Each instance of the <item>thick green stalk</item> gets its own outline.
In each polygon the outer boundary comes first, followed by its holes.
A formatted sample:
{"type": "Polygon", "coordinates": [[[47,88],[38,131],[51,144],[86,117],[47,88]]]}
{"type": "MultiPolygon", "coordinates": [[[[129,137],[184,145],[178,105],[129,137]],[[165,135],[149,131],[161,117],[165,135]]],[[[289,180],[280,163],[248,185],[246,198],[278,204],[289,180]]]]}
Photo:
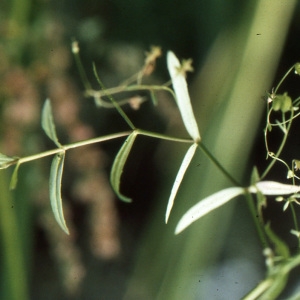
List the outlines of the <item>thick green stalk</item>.
{"type": "Polygon", "coordinates": [[[13,204],[12,193],[9,192],[8,185],[5,172],[0,172],[0,187],[1,191],[0,208],[0,222],[2,262],[1,265],[3,274],[2,281],[2,290],[6,295],[2,295],[3,299],[20,300],[25,300],[29,299],[28,282],[27,273],[25,265],[25,260],[21,236],[16,213],[17,208],[15,208],[13,204]]]}

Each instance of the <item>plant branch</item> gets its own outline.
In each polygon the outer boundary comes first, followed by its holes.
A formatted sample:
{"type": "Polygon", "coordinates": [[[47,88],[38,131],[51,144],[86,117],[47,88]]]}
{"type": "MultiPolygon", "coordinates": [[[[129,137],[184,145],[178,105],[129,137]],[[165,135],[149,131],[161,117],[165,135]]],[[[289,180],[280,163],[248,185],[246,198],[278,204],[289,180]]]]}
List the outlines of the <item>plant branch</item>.
{"type": "Polygon", "coordinates": [[[126,131],[124,132],[123,132],[112,134],[106,136],[98,137],[87,140],[77,142],[65,145],[59,148],[53,149],[36,154],[21,158],[20,158],[15,161],[13,161],[11,165],[18,163],[20,164],[38,159],[56,154],[70,149],[88,145],[106,141],[122,137],[127,136],[132,132],[130,131],[126,131]]]}
{"type": "Polygon", "coordinates": [[[93,63],[93,69],[96,79],[103,91],[105,96],[107,96],[115,107],[116,109],[123,118],[130,128],[134,131],[135,127],[131,120],[129,118],[124,111],[120,106],[114,99],[104,85],[100,79],[97,72],[95,63],[94,65],[93,63]]]}
{"type": "Polygon", "coordinates": [[[193,143],[194,141],[190,139],[185,139],[173,137],[158,133],[151,132],[144,130],[140,129],[136,129],[137,133],[138,134],[154,138],[160,139],[167,140],[175,142],[188,143],[193,143]]]}
{"type": "Polygon", "coordinates": [[[274,91],[275,95],[276,94],[281,85],[287,77],[295,67],[295,63],[286,73],[282,78],[276,87],[274,91]]]}
{"type": "MultiPolygon", "coordinates": [[[[261,181],[266,176],[271,169],[275,163],[277,159],[281,153],[283,149],[287,139],[289,131],[291,127],[293,116],[294,113],[292,109],[290,120],[291,120],[288,124],[287,128],[286,129],[286,133],[285,133],[279,148],[273,158],[271,162],[268,166],[264,172],[261,177],[261,181]]],[[[269,157],[269,152],[268,155],[269,157]]],[[[267,144],[267,141],[266,142],[267,144]]]]}
{"type": "Polygon", "coordinates": [[[231,175],[219,162],[210,152],[201,141],[198,145],[199,147],[203,152],[215,165],[233,184],[237,186],[241,186],[241,184],[235,179],[231,176],[231,175]]]}
{"type": "Polygon", "coordinates": [[[256,228],[258,235],[262,245],[264,248],[268,247],[268,241],[265,234],[264,230],[262,226],[263,222],[260,217],[262,215],[257,213],[257,208],[255,207],[252,195],[248,192],[244,194],[245,195],[247,203],[249,209],[256,228]]]}
{"type": "MultiPolygon", "coordinates": [[[[299,232],[299,229],[297,217],[294,205],[291,201],[290,206],[291,210],[294,224],[295,228],[295,230],[299,232]]],[[[300,240],[298,237],[298,250],[300,250],[300,240]]]]}
{"type": "MultiPolygon", "coordinates": [[[[129,86],[121,86],[105,89],[107,90],[99,90],[87,89],[85,93],[87,97],[92,97],[100,99],[108,94],[112,95],[113,94],[117,94],[122,92],[139,91],[165,91],[169,92],[176,100],[176,97],[173,90],[169,87],[164,85],[160,86],[156,85],[131,85],[129,86]]],[[[105,107],[108,103],[105,102],[105,107]]],[[[104,102],[103,100],[102,103],[104,102]]]]}

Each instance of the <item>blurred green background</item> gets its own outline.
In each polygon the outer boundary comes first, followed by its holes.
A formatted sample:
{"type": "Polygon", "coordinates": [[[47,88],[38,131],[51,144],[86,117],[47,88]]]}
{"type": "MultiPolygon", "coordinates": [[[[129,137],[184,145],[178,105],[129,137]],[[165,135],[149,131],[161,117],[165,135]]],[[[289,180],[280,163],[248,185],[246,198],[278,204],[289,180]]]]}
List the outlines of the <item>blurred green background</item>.
{"type": "MultiPolygon", "coordinates": [[[[92,85],[97,88],[92,72],[92,62],[96,63],[100,77],[107,87],[115,86],[143,67],[144,54],[152,44],[161,46],[165,55],[158,61],[156,73],[148,80],[154,84],[164,83],[169,79],[166,68],[165,52],[171,48],[179,58],[193,58],[195,70],[188,78],[193,106],[204,142],[239,182],[248,184],[252,165],[257,164],[261,171],[266,163],[263,142],[262,119],[265,103],[261,98],[299,58],[299,4],[295,1],[266,0],[262,1],[214,0],[208,1],[84,0],[69,1],[25,0],[5,0],[0,3],[0,95],[1,129],[0,152],[8,155],[25,156],[54,147],[40,129],[40,111],[45,98],[51,99],[60,140],[65,143],[129,129],[114,110],[96,109],[93,100],[84,97],[83,86],[71,53],[71,42],[75,37],[79,42],[83,62],[92,85]]],[[[121,140],[70,151],[67,155],[62,188],[67,221],[71,231],[70,238],[61,232],[51,213],[48,196],[49,158],[21,165],[17,189],[9,191],[9,182],[12,170],[3,170],[0,174],[0,241],[1,299],[202,299],[239,299],[262,279],[265,271],[262,250],[244,201],[234,201],[193,225],[177,238],[173,234],[175,225],[186,210],[202,198],[231,184],[200,153],[193,161],[177,197],[169,225],[164,225],[164,215],[170,190],[187,146],[138,137],[122,178],[122,191],[134,199],[132,204],[121,203],[113,194],[107,179],[113,159],[122,143],[121,140]]],[[[187,136],[173,101],[164,94],[159,94],[157,108],[147,101],[136,111],[126,106],[125,111],[139,128],[183,137],[187,136]]],[[[275,228],[285,237],[292,225],[279,214],[281,225],[275,228]]],[[[286,159],[297,158],[298,141],[285,151],[286,159]]],[[[292,79],[290,86],[284,86],[294,98],[299,95],[298,83],[292,79]]],[[[275,222],[281,207],[270,208],[268,217],[275,222]]],[[[282,171],[277,169],[269,176],[273,179],[283,180],[282,171]]],[[[295,285],[292,280],[290,287],[291,292],[295,285]]]]}

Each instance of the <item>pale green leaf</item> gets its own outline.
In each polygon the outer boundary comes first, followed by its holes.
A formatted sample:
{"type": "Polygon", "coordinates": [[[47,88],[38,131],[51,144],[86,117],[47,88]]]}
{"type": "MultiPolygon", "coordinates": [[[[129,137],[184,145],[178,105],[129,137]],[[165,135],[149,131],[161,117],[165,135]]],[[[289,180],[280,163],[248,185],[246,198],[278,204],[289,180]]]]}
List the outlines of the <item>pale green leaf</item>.
{"type": "Polygon", "coordinates": [[[61,196],[61,185],[63,170],[64,163],[65,153],[59,153],[54,156],[51,167],[49,183],[50,197],[50,201],[54,216],[60,227],[69,235],[69,231],[66,225],[63,212],[63,208],[61,196]]]}
{"type": "Polygon", "coordinates": [[[217,208],[228,202],[239,195],[246,193],[244,189],[240,187],[232,187],[230,188],[226,188],[203,199],[187,211],[180,220],[175,230],[175,234],[179,234],[181,232],[194,222],[217,208]]]}
{"type": "Polygon", "coordinates": [[[167,223],[174,203],[175,198],[181,183],[185,173],[195,153],[197,146],[196,142],[194,144],[190,146],[190,147],[186,153],[184,158],[182,162],[174,182],[169,199],[166,212],[165,218],[165,222],[167,223]]]}
{"type": "Polygon", "coordinates": [[[123,172],[124,166],[128,157],[134,142],[137,135],[137,134],[134,130],[127,138],[118,153],[115,159],[111,170],[110,179],[113,189],[117,195],[120,199],[126,202],[130,202],[133,201],[129,198],[121,194],[120,190],[120,186],[121,176],[123,172]]]}
{"type": "Polygon", "coordinates": [[[9,167],[12,163],[16,162],[19,159],[16,157],[10,157],[5,155],[1,153],[0,154],[0,169],[4,169],[9,167]]]}
{"type": "Polygon", "coordinates": [[[167,64],[170,75],[177,100],[177,104],[179,108],[185,127],[189,134],[193,139],[196,143],[200,141],[200,135],[198,127],[192,108],[185,76],[180,70],[181,66],[179,61],[173,52],[169,51],[167,54],[167,64]]]}
{"type": "Polygon", "coordinates": [[[50,100],[48,98],[45,102],[45,103],[42,110],[42,118],[41,123],[42,127],[49,138],[59,147],[61,147],[61,145],[58,140],[56,132],[55,125],[53,119],[51,104],[50,100]]]}
{"type": "Polygon", "coordinates": [[[11,190],[15,189],[17,185],[18,177],[18,172],[20,165],[18,162],[13,172],[10,183],[9,188],[11,190]]]}
{"type": "Polygon", "coordinates": [[[258,189],[262,194],[267,195],[284,195],[296,193],[300,191],[300,187],[295,185],[285,184],[273,181],[260,181],[262,182],[257,182],[256,184],[249,187],[249,191],[252,193],[256,193],[258,189]]]}
{"type": "Polygon", "coordinates": [[[282,258],[287,259],[290,257],[290,252],[288,247],[286,243],[277,235],[274,232],[271,228],[270,225],[270,223],[269,223],[265,225],[265,231],[271,242],[274,244],[276,253],[277,256],[281,256],[282,258]]]}
{"type": "Polygon", "coordinates": [[[258,182],[260,178],[258,170],[256,166],[254,166],[251,174],[251,184],[253,184],[253,185],[257,182],[258,182]]]}

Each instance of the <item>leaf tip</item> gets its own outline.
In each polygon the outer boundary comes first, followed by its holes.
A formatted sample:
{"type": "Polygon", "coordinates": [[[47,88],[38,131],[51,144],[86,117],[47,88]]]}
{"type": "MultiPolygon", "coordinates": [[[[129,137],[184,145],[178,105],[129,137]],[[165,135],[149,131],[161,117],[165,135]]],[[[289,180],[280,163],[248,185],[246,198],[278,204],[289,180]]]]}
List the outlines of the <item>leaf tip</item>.
{"type": "Polygon", "coordinates": [[[165,217],[165,224],[169,223],[168,222],[169,216],[170,214],[167,210],[165,217]]]}
{"type": "Polygon", "coordinates": [[[132,199],[123,195],[119,193],[118,192],[118,197],[123,201],[127,203],[132,203],[132,199]]]}
{"type": "Polygon", "coordinates": [[[174,234],[177,235],[181,233],[185,228],[186,227],[182,227],[182,226],[179,222],[175,229],[174,234]]]}
{"type": "Polygon", "coordinates": [[[62,228],[64,232],[68,235],[70,235],[69,229],[68,229],[66,225],[65,228],[62,228]]]}

